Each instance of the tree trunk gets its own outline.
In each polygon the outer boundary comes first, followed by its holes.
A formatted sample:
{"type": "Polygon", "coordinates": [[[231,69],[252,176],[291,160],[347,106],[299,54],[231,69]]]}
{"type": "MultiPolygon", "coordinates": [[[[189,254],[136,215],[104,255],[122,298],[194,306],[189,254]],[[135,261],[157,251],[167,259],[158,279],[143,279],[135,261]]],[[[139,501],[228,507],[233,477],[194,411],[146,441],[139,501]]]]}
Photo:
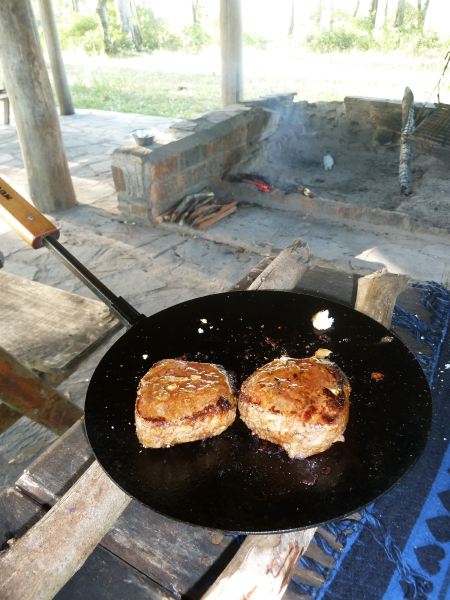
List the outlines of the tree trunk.
{"type": "Polygon", "coordinates": [[[359,10],[360,6],[360,0],[357,0],[355,6],[353,13],[353,18],[356,18],[358,15],[359,10]]]}
{"type": "Polygon", "coordinates": [[[142,43],[142,37],[138,23],[135,20],[133,16],[133,9],[130,0],[116,0],[122,31],[123,32],[129,35],[133,43],[133,45],[136,50],[140,50],[142,43]]]}
{"type": "Polygon", "coordinates": [[[374,28],[376,32],[380,32],[383,28],[385,23],[386,16],[387,2],[389,0],[377,0],[377,9],[375,17],[375,23],[374,28]]]}
{"type": "Polygon", "coordinates": [[[51,66],[56,93],[58,100],[61,115],[70,115],[75,113],[64,65],[59,40],[57,27],[51,0],[39,0],[40,13],[49,57],[51,66]]]}
{"type": "Polygon", "coordinates": [[[295,0],[291,0],[290,22],[289,25],[288,33],[288,37],[292,37],[294,29],[295,19],[295,0]]]}
{"type": "Polygon", "coordinates": [[[373,28],[375,25],[377,16],[378,8],[378,0],[371,0],[370,8],[369,13],[369,17],[373,28]]]}
{"type": "Polygon", "coordinates": [[[242,98],[242,36],[240,0],[221,0],[220,5],[220,20],[221,42],[222,68],[222,100],[223,106],[239,102],[242,98]]]}
{"type": "Polygon", "coordinates": [[[72,0],[72,8],[74,12],[79,12],[79,9],[78,0],[72,0]]]}
{"type": "Polygon", "coordinates": [[[423,31],[426,18],[430,1],[431,0],[424,0],[423,6],[421,0],[417,0],[417,24],[420,31],[423,31]]]}
{"type": "Polygon", "coordinates": [[[394,27],[400,27],[403,25],[404,19],[405,4],[405,0],[398,0],[397,7],[397,9],[394,23],[394,27]]]}
{"type": "Polygon", "coordinates": [[[103,33],[104,44],[105,54],[109,55],[114,53],[114,46],[110,37],[109,32],[109,17],[108,13],[107,0],[98,0],[97,5],[96,11],[99,17],[103,33]]]}
{"type": "Polygon", "coordinates": [[[65,154],[58,116],[48,75],[39,41],[38,33],[30,0],[1,0],[0,5],[0,39],[2,40],[0,57],[4,80],[13,108],[23,158],[28,178],[30,195],[36,207],[45,212],[72,207],[76,204],[76,198],[65,154]]]}
{"type": "Polygon", "coordinates": [[[198,25],[200,22],[200,0],[191,0],[192,13],[193,25],[198,25]]]}
{"type": "Polygon", "coordinates": [[[331,31],[332,11],[332,0],[322,0],[320,8],[320,18],[319,29],[323,32],[327,32],[331,31]]]}

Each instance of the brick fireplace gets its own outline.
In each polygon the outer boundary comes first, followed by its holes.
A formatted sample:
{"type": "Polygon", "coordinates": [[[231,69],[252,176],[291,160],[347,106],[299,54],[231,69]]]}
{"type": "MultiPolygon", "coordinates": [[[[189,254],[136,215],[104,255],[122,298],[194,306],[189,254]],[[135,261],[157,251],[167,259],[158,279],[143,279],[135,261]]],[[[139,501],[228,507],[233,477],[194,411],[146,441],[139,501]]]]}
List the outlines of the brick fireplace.
{"type": "Polygon", "coordinates": [[[277,189],[288,190],[289,185],[298,185],[300,175],[306,185],[311,179],[318,188],[325,185],[336,185],[330,177],[325,184],[321,170],[321,158],[326,151],[331,151],[336,158],[338,166],[344,150],[348,153],[353,149],[357,158],[362,147],[376,153],[376,147],[391,145],[398,140],[401,123],[401,101],[395,101],[348,97],[342,102],[295,102],[295,94],[279,94],[236,105],[189,120],[176,123],[169,128],[156,132],[154,143],[147,147],[133,145],[116,148],[112,156],[112,172],[121,213],[127,218],[144,221],[156,222],[187,195],[212,188],[227,175],[234,172],[259,172],[270,180],[277,189]]]}

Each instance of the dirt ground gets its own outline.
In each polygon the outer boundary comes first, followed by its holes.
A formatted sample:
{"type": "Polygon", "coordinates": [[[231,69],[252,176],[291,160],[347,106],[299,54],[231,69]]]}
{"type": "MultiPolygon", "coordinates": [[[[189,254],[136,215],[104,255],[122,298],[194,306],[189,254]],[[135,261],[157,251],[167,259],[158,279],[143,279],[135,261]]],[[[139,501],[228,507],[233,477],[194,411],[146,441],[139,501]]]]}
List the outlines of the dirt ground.
{"type": "Polygon", "coordinates": [[[387,145],[367,144],[345,140],[321,140],[310,137],[310,141],[302,146],[296,145],[291,136],[284,136],[272,143],[257,157],[251,159],[245,167],[251,172],[264,176],[277,188],[287,192],[296,192],[302,185],[321,198],[361,206],[405,213],[425,224],[450,231],[450,152],[447,161],[420,150],[414,148],[412,163],[412,193],[406,196],[401,193],[398,176],[399,160],[399,142],[393,142],[387,145]],[[328,150],[334,158],[334,167],[328,171],[323,169],[322,158],[328,150]]]}
{"type": "Polygon", "coordinates": [[[324,171],[320,162],[302,163],[301,175],[302,183],[324,198],[393,211],[400,211],[436,227],[450,229],[450,170],[444,162],[420,152],[415,152],[412,168],[412,194],[408,196],[401,194],[398,178],[398,145],[386,147],[373,147],[369,150],[342,147],[335,151],[335,165],[331,171],[324,171]]]}

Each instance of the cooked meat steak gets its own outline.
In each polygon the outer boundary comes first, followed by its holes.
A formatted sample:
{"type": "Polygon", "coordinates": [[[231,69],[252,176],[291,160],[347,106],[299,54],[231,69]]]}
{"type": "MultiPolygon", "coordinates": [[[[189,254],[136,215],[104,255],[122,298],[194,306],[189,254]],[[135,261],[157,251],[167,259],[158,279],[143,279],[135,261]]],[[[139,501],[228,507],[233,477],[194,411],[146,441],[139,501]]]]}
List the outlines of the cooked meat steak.
{"type": "Polygon", "coordinates": [[[282,446],[291,458],[304,458],[326,450],[335,442],[344,440],[343,434],[349,418],[349,399],[351,388],[346,376],[337,365],[328,360],[313,358],[299,359],[283,357],[274,360],[255,371],[242,385],[239,398],[239,409],[241,418],[252,431],[261,438],[282,446]]]}
{"type": "Polygon", "coordinates": [[[164,359],[153,365],[140,381],[135,407],[136,436],[144,447],[158,448],[191,441],[199,440],[218,435],[224,431],[235,419],[237,402],[226,373],[222,367],[213,364],[170,359],[164,359]]]}

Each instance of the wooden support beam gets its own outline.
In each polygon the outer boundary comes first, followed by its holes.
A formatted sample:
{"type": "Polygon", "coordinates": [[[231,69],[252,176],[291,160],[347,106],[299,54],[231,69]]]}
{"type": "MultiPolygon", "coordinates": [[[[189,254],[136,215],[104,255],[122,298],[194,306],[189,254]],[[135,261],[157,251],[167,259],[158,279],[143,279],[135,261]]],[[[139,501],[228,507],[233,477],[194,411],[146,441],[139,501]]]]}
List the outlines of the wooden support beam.
{"type": "Polygon", "coordinates": [[[27,173],[30,195],[36,207],[45,212],[68,208],[76,204],[76,198],[64,150],[61,131],[52,91],[41,48],[30,0],[1,0],[0,5],[0,36],[1,42],[0,53],[1,65],[6,88],[14,113],[23,159],[27,173]]]}
{"type": "Polygon", "coordinates": [[[14,424],[22,415],[17,411],[0,401],[0,434],[14,424]]]}
{"type": "Polygon", "coordinates": [[[24,366],[5,350],[0,347],[0,401],[16,411],[45,426],[60,435],[76,422],[82,416],[83,411],[55,389],[38,378],[31,370],[24,366]]]}
{"type": "Polygon", "coordinates": [[[267,289],[290,290],[295,287],[305,272],[308,266],[310,256],[310,252],[306,243],[301,240],[296,240],[284,249],[261,273],[249,286],[249,290],[267,289]]]}
{"type": "Polygon", "coordinates": [[[314,527],[300,532],[266,535],[249,535],[244,541],[238,551],[217,580],[201,600],[241,600],[248,598],[254,600],[277,600],[282,597],[289,583],[298,560],[308,546],[315,532],[314,527]]]}
{"type": "Polygon", "coordinates": [[[104,472],[98,462],[94,462],[63,498],[35,525],[22,537],[15,541],[11,548],[0,556],[0,597],[4,600],[50,600],[82,565],[131,500],[104,472]]]}
{"type": "Polygon", "coordinates": [[[59,105],[60,115],[71,115],[75,112],[64,66],[59,39],[57,27],[51,0],[39,0],[40,14],[51,67],[53,76],[53,80],[59,105]]]}
{"type": "Polygon", "coordinates": [[[355,309],[369,316],[386,327],[390,326],[391,321],[394,308],[397,297],[407,286],[410,278],[406,275],[390,273],[385,269],[381,270],[361,278],[358,280],[357,295],[355,303],[355,309]]]}
{"type": "Polygon", "coordinates": [[[234,104],[242,100],[243,91],[242,86],[242,36],[241,13],[240,0],[221,0],[220,5],[220,30],[221,46],[222,68],[222,102],[223,106],[234,104]]]}

